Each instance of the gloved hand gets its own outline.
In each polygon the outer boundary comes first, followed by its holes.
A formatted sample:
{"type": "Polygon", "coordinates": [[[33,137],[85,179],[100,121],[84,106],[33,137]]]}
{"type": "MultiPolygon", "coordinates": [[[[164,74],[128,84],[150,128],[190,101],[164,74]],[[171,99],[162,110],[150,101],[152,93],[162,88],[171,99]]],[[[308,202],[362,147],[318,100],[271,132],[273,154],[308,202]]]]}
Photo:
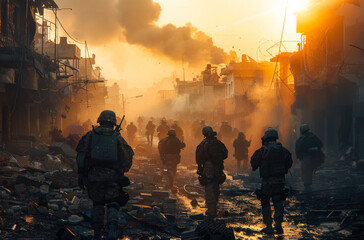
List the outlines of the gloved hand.
{"type": "Polygon", "coordinates": [[[85,185],[83,181],[83,177],[84,176],[80,175],[78,177],[78,183],[79,187],[83,190],[85,189],[85,185]]]}

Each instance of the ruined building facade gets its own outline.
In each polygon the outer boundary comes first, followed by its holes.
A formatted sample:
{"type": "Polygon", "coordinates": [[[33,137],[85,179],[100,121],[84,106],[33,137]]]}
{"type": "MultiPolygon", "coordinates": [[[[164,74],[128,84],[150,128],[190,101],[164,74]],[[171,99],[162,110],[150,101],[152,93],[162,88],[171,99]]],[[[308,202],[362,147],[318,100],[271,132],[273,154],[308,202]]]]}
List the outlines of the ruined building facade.
{"type": "Polygon", "coordinates": [[[56,75],[57,67],[54,61],[48,57],[34,51],[34,37],[36,33],[36,26],[35,12],[43,14],[44,8],[57,8],[57,6],[53,1],[7,0],[1,0],[0,3],[0,145],[9,147],[22,144],[27,145],[34,141],[35,137],[47,137],[49,129],[53,123],[51,118],[56,118],[56,113],[55,109],[58,101],[58,93],[56,90],[56,75]]]}
{"type": "Polygon", "coordinates": [[[351,4],[342,4],[330,7],[318,4],[297,15],[297,32],[302,34],[302,41],[299,52],[291,56],[291,70],[295,79],[295,102],[292,107],[293,111],[301,122],[310,124],[312,129],[324,142],[329,156],[339,156],[351,149],[354,149],[354,155],[358,158],[364,158],[364,149],[361,145],[364,140],[364,54],[363,50],[364,28],[363,6],[359,6],[351,4]]]}

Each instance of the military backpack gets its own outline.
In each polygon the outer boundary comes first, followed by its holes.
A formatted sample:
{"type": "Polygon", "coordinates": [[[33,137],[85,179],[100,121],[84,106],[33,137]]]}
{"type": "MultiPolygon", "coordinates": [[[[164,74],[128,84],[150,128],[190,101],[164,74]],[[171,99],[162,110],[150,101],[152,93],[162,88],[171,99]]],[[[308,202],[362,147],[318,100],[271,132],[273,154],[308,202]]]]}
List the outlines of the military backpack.
{"type": "Polygon", "coordinates": [[[102,167],[118,168],[120,164],[118,157],[118,135],[116,131],[106,131],[102,129],[98,128],[92,131],[90,146],[90,154],[91,166],[102,167]]]}
{"type": "Polygon", "coordinates": [[[263,178],[276,177],[284,176],[287,172],[285,164],[284,150],[283,146],[279,143],[272,143],[274,144],[269,144],[264,146],[260,168],[261,175],[263,178]]]}

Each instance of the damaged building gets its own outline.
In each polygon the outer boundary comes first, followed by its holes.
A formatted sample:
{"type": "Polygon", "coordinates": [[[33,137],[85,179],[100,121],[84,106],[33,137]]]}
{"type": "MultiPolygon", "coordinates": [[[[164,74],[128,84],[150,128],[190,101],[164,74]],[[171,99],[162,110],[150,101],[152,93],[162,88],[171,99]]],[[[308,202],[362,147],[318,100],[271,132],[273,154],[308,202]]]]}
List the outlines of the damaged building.
{"type": "Polygon", "coordinates": [[[3,0],[0,6],[1,24],[0,33],[0,99],[0,144],[9,148],[15,147],[21,145],[28,145],[35,141],[35,137],[40,138],[47,138],[50,130],[55,124],[54,119],[59,117],[56,110],[58,98],[56,79],[57,65],[54,59],[45,56],[36,52],[34,48],[34,39],[36,32],[36,13],[43,14],[44,8],[57,8],[56,3],[50,0],[44,1],[31,1],[27,0],[7,1],[3,0]]]}
{"type": "Polygon", "coordinates": [[[295,102],[292,109],[301,123],[308,123],[324,142],[327,152],[330,156],[337,157],[349,152],[352,158],[364,158],[364,149],[360,146],[364,139],[363,85],[364,81],[364,53],[363,49],[364,29],[363,6],[346,3],[328,6],[323,4],[314,5],[297,15],[297,32],[302,34],[302,41],[300,45],[300,51],[291,57],[291,68],[295,81],[295,102]]]}
{"type": "Polygon", "coordinates": [[[225,89],[224,112],[226,119],[230,121],[232,125],[240,129],[246,129],[249,124],[249,115],[255,111],[256,105],[259,101],[259,96],[256,91],[256,87],[262,87],[268,85],[274,70],[274,64],[267,62],[257,62],[250,57],[244,54],[241,58],[241,62],[235,62],[233,61],[221,70],[222,81],[226,83],[225,89]]]}

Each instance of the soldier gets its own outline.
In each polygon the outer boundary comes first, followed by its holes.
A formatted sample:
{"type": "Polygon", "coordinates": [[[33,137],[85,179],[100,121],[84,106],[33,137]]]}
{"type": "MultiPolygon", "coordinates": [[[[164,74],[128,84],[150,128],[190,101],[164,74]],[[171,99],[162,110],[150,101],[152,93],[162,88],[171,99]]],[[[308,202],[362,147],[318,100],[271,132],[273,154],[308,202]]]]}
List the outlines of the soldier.
{"type": "Polygon", "coordinates": [[[241,169],[241,161],[243,161],[243,169],[246,170],[248,169],[248,148],[250,147],[251,141],[252,140],[249,141],[247,140],[245,135],[243,132],[239,132],[238,135],[237,139],[234,140],[233,146],[235,150],[234,158],[235,157],[237,161],[237,172],[240,173],[241,169]]]}
{"type": "Polygon", "coordinates": [[[79,185],[82,190],[87,186],[89,198],[93,201],[92,219],[92,223],[95,233],[95,239],[100,239],[104,225],[105,205],[107,210],[107,239],[116,239],[117,235],[116,232],[118,225],[119,212],[120,206],[125,205],[129,198],[127,194],[123,191],[122,187],[130,184],[129,180],[124,176],[124,172],[128,172],[132,164],[132,160],[134,153],[132,149],[122,137],[118,131],[113,127],[116,126],[116,117],[114,111],[105,110],[100,115],[97,121],[100,125],[83,136],[78,145],[77,150],[77,160],[79,179],[79,185]]]}
{"type": "Polygon", "coordinates": [[[216,138],[216,134],[210,126],[203,127],[202,133],[205,138],[197,147],[196,152],[196,162],[198,165],[198,169],[197,173],[199,177],[200,184],[205,187],[205,197],[206,205],[207,209],[206,214],[209,219],[214,219],[217,215],[217,205],[220,192],[219,189],[219,185],[223,183],[227,179],[223,171],[224,167],[224,161],[228,155],[228,151],[223,143],[216,138]]]}
{"type": "Polygon", "coordinates": [[[296,157],[300,160],[301,164],[302,178],[304,185],[305,191],[310,192],[312,183],[313,173],[316,168],[323,164],[325,156],[322,150],[323,145],[320,139],[314,134],[310,130],[309,125],[303,124],[300,128],[301,137],[296,141],[296,147],[295,149],[296,153],[296,157]]]}
{"type": "Polygon", "coordinates": [[[262,138],[262,147],[255,152],[251,159],[251,164],[254,172],[259,168],[260,176],[262,179],[261,189],[256,191],[257,197],[261,202],[262,209],[263,221],[266,227],[262,229],[262,232],[268,234],[274,234],[274,231],[272,227],[272,223],[270,199],[272,199],[274,207],[274,213],[275,229],[277,234],[282,234],[283,230],[282,226],[284,210],[284,202],[287,196],[287,191],[285,188],[285,174],[287,174],[292,165],[291,153],[280,144],[277,141],[278,137],[278,133],[275,129],[269,128],[265,133],[265,134],[262,138]]]}
{"type": "Polygon", "coordinates": [[[138,126],[139,132],[140,130],[140,134],[142,134],[142,130],[144,121],[144,117],[140,116],[139,116],[137,120],[138,126]]]}
{"type": "Polygon", "coordinates": [[[159,142],[158,148],[163,165],[167,168],[167,171],[169,183],[169,188],[174,191],[174,181],[177,169],[177,166],[180,162],[180,155],[181,149],[185,148],[185,143],[180,140],[180,139],[176,137],[176,132],[173,128],[168,131],[168,137],[163,139],[159,142]]]}
{"type": "Polygon", "coordinates": [[[194,135],[195,139],[196,139],[200,140],[201,138],[201,133],[203,129],[206,125],[205,124],[205,120],[201,120],[198,126],[197,124],[195,128],[194,126],[194,135]]]}
{"type": "Polygon", "coordinates": [[[149,120],[147,125],[146,128],[146,133],[145,133],[147,137],[148,145],[153,146],[153,138],[156,126],[154,125],[152,120],[149,120]]]}
{"type": "Polygon", "coordinates": [[[232,128],[229,124],[228,121],[224,121],[223,123],[222,121],[222,124],[220,128],[219,136],[220,136],[222,141],[226,141],[230,139],[232,136],[233,129],[232,128]]]}
{"type": "Polygon", "coordinates": [[[130,123],[126,128],[129,140],[130,145],[133,146],[134,144],[135,135],[137,132],[137,127],[132,123],[134,122],[130,122],[130,123]]]}
{"type": "Polygon", "coordinates": [[[174,121],[174,125],[173,123],[172,128],[173,129],[177,132],[176,133],[177,138],[183,141],[184,139],[184,133],[181,127],[179,126],[178,121],[174,121]]]}
{"type": "Polygon", "coordinates": [[[159,140],[161,140],[167,137],[168,135],[168,131],[170,128],[167,123],[166,119],[163,118],[161,121],[161,123],[158,127],[157,129],[158,135],[159,140]]]}

